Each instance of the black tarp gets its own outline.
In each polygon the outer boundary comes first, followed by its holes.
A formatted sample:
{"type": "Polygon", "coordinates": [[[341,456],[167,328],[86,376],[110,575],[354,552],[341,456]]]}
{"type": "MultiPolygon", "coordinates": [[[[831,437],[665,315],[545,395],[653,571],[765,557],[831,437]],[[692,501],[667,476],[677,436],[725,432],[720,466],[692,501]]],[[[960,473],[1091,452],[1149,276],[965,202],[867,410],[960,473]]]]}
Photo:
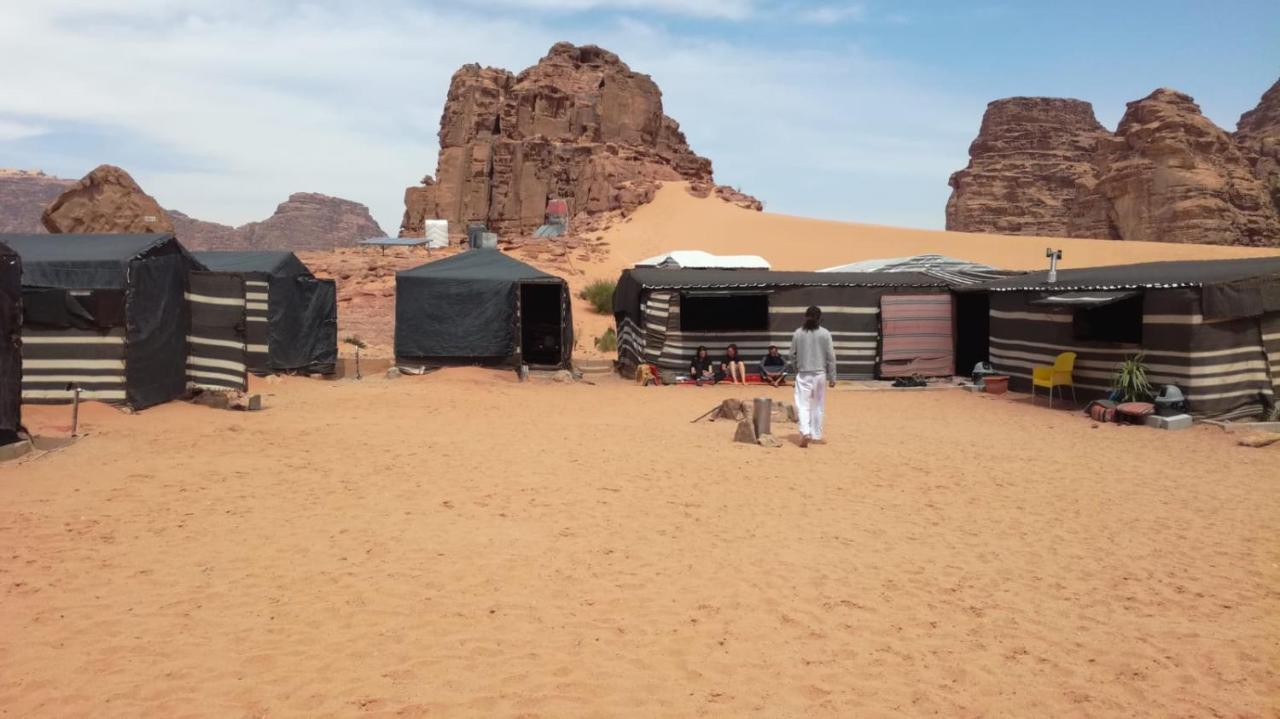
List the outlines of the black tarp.
{"type": "MultiPolygon", "coordinates": [[[[115,235],[46,234],[42,235],[0,235],[22,258],[22,282],[24,289],[123,291],[124,308],[122,320],[125,327],[125,403],[137,410],[181,397],[186,390],[187,314],[185,295],[188,272],[201,267],[171,234],[115,235]]],[[[88,301],[106,307],[119,300],[91,295],[88,301]]]]}
{"type": "Polygon", "coordinates": [[[21,428],[21,325],[22,321],[21,264],[19,257],[6,245],[0,242],[0,445],[16,439],[15,433],[21,428]]]}
{"type": "Polygon", "coordinates": [[[316,279],[307,267],[294,253],[286,251],[211,251],[194,253],[195,258],[211,270],[241,274],[247,279],[259,279],[268,282],[267,366],[250,368],[255,371],[299,371],[327,374],[334,372],[337,359],[337,306],[335,281],[316,279]]]}
{"type": "Polygon", "coordinates": [[[562,290],[561,340],[562,364],[569,362],[573,343],[571,313],[567,285],[564,280],[513,259],[497,250],[472,250],[397,273],[395,347],[396,357],[406,359],[476,361],[501,361],[511,359],[518,352],[519,289],[522,284],[558,284],[562,290]]]}

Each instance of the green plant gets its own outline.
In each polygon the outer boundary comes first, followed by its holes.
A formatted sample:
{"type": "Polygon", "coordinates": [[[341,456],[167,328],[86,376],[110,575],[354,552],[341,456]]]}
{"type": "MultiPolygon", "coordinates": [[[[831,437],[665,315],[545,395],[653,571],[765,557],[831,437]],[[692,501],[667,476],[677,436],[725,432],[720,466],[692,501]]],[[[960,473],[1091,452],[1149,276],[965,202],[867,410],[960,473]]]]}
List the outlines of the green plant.
{"type": "Polygon", "coordinates": [[[356,380],[362,379],[362,375],[360,367],[360,351],[367,348],[367,343],[354,334],[343,339],[344,344],[352,345],[355,349],[355,360],[356,380]]]}
{"type": "Polygon", "coordinates": [[[600,337],[596,338],[595,343],[596,348],[603,352],[615,352],[617,348],[617,338],[614,329],[610,326],[600,337]]]}
{"type": "Polygon", "coordinates": [[[1112,380],[1112,386],[1120,395],[1123,402],[1147,401],[1154,395],[1153,387],[1148,378],[1148,373],[1144,354],[1140,353],[1124,360],[1117,368],[1112,380]]]}
{"type": "Polygon", "coordinates": [[[613,296],[616,284],[613,280],[593,280],[578,292],[578,296],[582,299],[587,301],[594,311],[600,314],[612,314],[612,306],[613,296]]]}

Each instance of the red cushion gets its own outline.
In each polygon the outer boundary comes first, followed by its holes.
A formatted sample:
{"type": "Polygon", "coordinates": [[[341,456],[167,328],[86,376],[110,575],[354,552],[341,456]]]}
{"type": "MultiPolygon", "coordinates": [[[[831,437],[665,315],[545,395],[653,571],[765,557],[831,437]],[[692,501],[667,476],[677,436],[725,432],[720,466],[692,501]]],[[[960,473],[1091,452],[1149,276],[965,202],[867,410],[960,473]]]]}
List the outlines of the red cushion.
{"type": "Polygon", "coordinates": [[[1126,402],[1118,405],[1116,409],[1119,413],[1131,416],[1144,417],[1154,412],[1154,404],[1143,402],[1126,402]]]}

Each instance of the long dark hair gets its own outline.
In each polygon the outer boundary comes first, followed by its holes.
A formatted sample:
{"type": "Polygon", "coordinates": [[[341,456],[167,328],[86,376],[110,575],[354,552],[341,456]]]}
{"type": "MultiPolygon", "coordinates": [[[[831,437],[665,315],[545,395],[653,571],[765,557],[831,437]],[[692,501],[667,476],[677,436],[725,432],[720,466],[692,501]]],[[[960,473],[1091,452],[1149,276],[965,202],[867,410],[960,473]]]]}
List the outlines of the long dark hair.
{"type": "Polygon", "coordinates": [[[807,331],[812,331],[819,328],[822,313],[819,307],[815,306],[810,306],[805,311],[804,316],[803,329],[807,331]]]}
{"type": "Polygon", "coordinates": [[[737,345],[732,343],[727,346],[726,352],[726,356],[728,356],[729,351],[732,350],[732,356],[735,360],[739,355],[739,351],[737,345]]]}
{"type": "Polygon", "coordinates": [[[695,359],[703,359],[705,354],[707,353],[707,348],[704,346],[699,346],[695,352],[695,359]]]}

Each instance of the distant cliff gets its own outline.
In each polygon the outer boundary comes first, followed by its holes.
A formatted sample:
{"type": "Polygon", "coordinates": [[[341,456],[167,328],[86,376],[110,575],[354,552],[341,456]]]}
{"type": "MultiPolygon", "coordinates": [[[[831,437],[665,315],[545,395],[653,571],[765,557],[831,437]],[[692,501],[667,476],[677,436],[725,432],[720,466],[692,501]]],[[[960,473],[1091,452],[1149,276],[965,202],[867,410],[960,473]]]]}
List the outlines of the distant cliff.
{"type": "Polygon", "coordinates": [[[959,231],[1253,246],[1280,246],[1280,81],[1265,94],[1257,108],[1244,114],[1234,136],[1205,118],[1191,96],[1164,88],[1130,103],[1114,134],[1099,126],[1088,102],[1057,98],[1011,98],[990,103],[977,139],[971,144],[969,165],[949,179],[953,191],[947,206],[947,229],[959,231]]]}

